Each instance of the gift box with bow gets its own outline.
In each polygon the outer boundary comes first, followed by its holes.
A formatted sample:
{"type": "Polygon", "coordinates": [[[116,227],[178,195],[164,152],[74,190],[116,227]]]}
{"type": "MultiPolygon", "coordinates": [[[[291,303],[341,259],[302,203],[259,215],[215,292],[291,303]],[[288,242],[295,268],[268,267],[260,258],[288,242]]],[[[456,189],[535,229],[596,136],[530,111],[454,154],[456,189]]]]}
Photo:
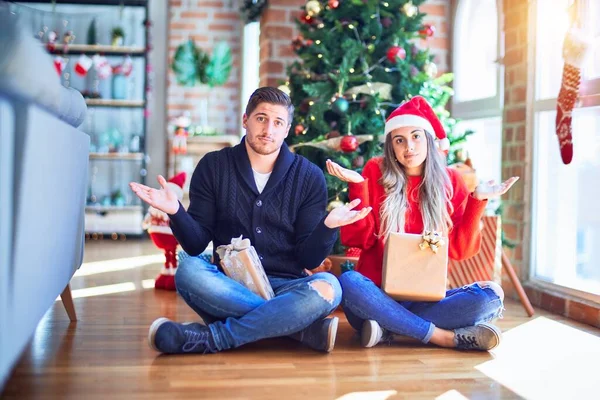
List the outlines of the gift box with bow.
{"type": "Polygon", "coordinates": [[[240,237],[232,239],[230,244],[218,246],[216,251],[220,258],[220,263],[226,275],[243,285],[266,300],[272,299],[275,295],[256,251],[249,239],[243,239],[241,235],[240,237]]]}

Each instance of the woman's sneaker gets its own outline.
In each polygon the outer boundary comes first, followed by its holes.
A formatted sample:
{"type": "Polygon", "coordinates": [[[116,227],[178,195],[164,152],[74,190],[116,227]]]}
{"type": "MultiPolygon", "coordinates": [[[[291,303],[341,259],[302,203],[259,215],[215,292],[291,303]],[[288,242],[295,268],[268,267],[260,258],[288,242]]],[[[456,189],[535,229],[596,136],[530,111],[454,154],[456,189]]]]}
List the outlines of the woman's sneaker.
{"type": "Polygon", "coordinates": [[[196,323],[181,324],[173,322],[166,318],[159,318],[150,325],[148,339],[150,347],[159,352],[164,353],[213,353],[218,351],[215,344],[210,329],[202,324],[196,323]]]}
{"type": "Polygon", "coordinates": [[[363,323],[361,333],[361,346],[368,348],[373,347],[383,340],[387,339],[391,335],[380,326],[375,320],[365,320],[363,323]]]}
{"type": "Polygon", "coordinates": [[[475,350],[481,350],[485,351],[492,350],[500,344],[502,334],[500,329],[493,325],[488,323],[481,323],[474,326],[456,329],[454,331],[454,341],[456,348],[460,349],[475,350]]]}

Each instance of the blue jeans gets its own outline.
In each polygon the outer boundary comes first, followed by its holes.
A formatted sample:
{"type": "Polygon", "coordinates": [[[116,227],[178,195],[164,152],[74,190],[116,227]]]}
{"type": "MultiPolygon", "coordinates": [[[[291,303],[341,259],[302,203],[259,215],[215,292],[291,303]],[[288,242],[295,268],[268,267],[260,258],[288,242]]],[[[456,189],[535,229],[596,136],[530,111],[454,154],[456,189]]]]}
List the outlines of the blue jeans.
{"type": "Polygon", "coordinates": [[[341,288],[336,277],[329,273],[318,273],[307,277],[294,279],[268,276],[276,296],[268,302],[239,283],[229,278],[214,265],[199,257],[188,256],[181,260],[175,276],[176,289],[189,306],[200,315],[211,331],[218,350],[225,350],[262,339],[290,335],[305,329],[314,322],[328,316],[341,302],[341,288]],[[333,290],[333,298],[326,299],[313,285],[319,281],[329,284],[333,290]]]}
{"type": "Polygon", "coordinates": [[[477,323],[489,321],[501,315],[503,309],[502,300],[493,289],[476,283],[447,291],[445,298],[438,302],[422,302],[396,301],[386,294],[369,279],[355,271],[350,271],[341,275],[339,280],[343,290],[343,308],[349,322],[355,330],[361,330],[363,321],[368,319],[377,321],[382,328],[393,333],[410,337],[420,340],[424,343],[428,343],[433,333],[435,327],[450,330],[463,327],[476,325],[477,323]]]}

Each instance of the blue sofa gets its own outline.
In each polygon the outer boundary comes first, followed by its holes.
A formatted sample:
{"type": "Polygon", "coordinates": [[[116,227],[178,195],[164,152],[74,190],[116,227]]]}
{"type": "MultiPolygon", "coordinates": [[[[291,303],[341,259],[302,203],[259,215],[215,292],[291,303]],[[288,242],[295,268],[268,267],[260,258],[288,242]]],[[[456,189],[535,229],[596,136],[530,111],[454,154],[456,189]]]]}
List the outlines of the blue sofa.
{"type": "Polygon", "coordinates": [[[83,120],[86,109],[85,102],[80,93],[61,86],[50,57],[30,35],[19,30],[16,23],[0,6],[0,392],[42,317],[60,294],[72,321],[76,319],[68,282],[82,262],[84,242],[84,214],[88,175],[89,136],[76,128],[83,120]],[[25,61],[36,67],[29,72],[26,66],[20,67],[25,61]]]}

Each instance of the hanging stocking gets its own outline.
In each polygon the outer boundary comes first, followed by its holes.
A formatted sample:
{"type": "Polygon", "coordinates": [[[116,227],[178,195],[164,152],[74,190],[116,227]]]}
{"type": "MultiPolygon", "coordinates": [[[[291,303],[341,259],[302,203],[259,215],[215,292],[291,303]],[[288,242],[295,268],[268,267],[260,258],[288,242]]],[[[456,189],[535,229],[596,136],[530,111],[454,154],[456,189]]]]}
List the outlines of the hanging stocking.
{"type": "Polygon", "coordinates": [[[93,63],[92,59],[86,55],[82,54],[79,58],[75,65],[74,69],[76,73],[80,76],[85,77],[93,63]]]}
{"type": "Polygon", "coordinates": [[[556,132],[558,138],[561,156],[563,163],[568,165],[572,160],[573,155],[572,132],[572,112],[578,95],[581,79],[581,68],[590,47],[590,41],[588,37],[584,35],[582,31],[572,27],[567,33],[563,46],[563,53],[564,65],[561,86],[557,101],[556,132]]]}

